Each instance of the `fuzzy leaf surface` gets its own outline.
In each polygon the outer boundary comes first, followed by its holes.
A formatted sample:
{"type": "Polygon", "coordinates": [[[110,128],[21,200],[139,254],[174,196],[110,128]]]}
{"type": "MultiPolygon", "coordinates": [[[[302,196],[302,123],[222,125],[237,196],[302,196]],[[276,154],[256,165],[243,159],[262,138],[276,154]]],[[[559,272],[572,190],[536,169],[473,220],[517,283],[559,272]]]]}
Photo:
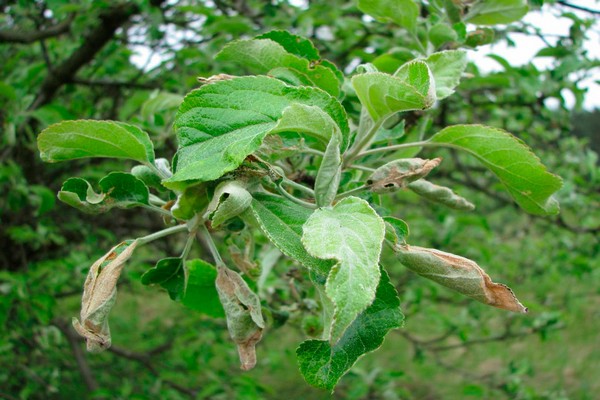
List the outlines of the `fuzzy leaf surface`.
{"type": "Polygon", "coordinates": [[[330,116],[343,133],[349,130],[346,114],[340,103],[334,98],[317,88],[290,86],[279,80],[267,77],[240,77],[204,85],[186,96],[175,120],[179,145],[175,175],[162,182],[166,187],[180,189],[197,182],[214,180],[238,167],[246,157],[258,149],[264,138],[277,124],[285,109],[295,103],[319,107],[330,116]]]}
{"type": "Polygon", "coordinates": [[[327,340],[309,340],[302,343],[296,351],[301,372],[307,382],[312,385],[324,389],[333,390],[339,380],[354,364],[361,356],[380,347],[387,333],[392,329],[401,327],[404,318],[401,312],[397,291],[391,283],[385,270],[381,267],[381,277],[373,303],[359,315],[344,333],[341,339],[333,346],[327,340]]]}
{"type": "Polygon", "coordinates": [[[327,295],[335,305],[334,319],[331,328],[330,341],[333,345],[341,338],[344,332],[356,317],[372,303],[380,277],[378,263],[385,232],[384,222],[369,205],[366,201],[355,197],[346,197],[333,206],[316,210],[304,224],[302,242],[309,253],[314,257],[338,260],[329,274],[325,286],[327,295]]]}

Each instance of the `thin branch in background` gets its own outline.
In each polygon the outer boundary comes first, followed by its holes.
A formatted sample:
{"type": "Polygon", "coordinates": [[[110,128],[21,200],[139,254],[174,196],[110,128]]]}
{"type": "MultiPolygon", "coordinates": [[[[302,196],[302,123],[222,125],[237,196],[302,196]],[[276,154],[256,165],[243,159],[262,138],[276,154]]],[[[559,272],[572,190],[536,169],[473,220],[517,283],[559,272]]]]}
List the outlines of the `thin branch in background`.
{"type": "Polygon", "coordinates": [[[70,27],[71,23],[74,18],[74,14],[65,20],[51,27],[41,30],[30,32],[24,32],[20,30],[0,30],[0,43],[14,43],[27,44],[61,35],[70,31],[70,27]]]}
{"type": "Polygon", "coordinates": [[[64,335],[69,343],[80,373],[87,389],[91,391],[98,389],[98,385],[95,379],[80,345],[81,339],[70,328],[66,321],[62,320],[55,320],[54,324],[64,335]]]}
{"type": "Polygon", "coordinates": [[[115,88],[119,89],[122,88],[133,89],[154,90],[160,87],[160,84],[148,83],[124,82],[114,81],[98,80],[96,81],[77,78],[73,78],[67,83],[71,83],[84,86],[96,87],[111,88],[115,88]]]}
{"type": "Polygon", "coordinates": [[[574,9],[582,11],[596,15],[600,15],[600,10],[591,9],[589,8],[574,4],[570,3],[566,1],[559,0],[557,3],[563,6],[574,9]]]}

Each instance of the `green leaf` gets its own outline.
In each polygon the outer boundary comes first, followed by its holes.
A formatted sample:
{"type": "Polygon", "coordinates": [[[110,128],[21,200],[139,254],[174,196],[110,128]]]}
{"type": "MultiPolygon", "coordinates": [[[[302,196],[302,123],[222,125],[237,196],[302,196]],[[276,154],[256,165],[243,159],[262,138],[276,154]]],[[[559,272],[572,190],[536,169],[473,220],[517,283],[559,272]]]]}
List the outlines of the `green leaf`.
{"type": "Polygon", "coordinates": [[[334,262],[319,259],[312,256],[307,252],[301,240],[303,225],[313,212],[282,197],[263,193],[254,193],[251,208],[252,214],[258,223],[261,229],[273,244],[284,254],[310,269],[326,275],[328,274],[334,262]]]}
{"type": "Polygon", "coordinates": [[[321,108],[338,126],[343,135],[347,135],[349,130],[345,111],[337,100],[321,90],[315,88],[290,86],[276,79],[265,77],[241,77],[208,84],[188,94],[179,110],[175,123],[180,146],[177,155],[177,163],[174,176],[164,181],[164,185],[172,189],[180,189],[200,181],[211,181],[238,167],[246,157],[258,149],[266,135],[275,127],[287,107],[297,103],[321,108]]]}
{"type": "Polygon", "coordinates": [[[305,77],[311,85],[322,89],[335,97],[339,96],[341,83],[337,76],[330,67],[317,64],[289,52],[279,43],[270,39],[252,39],[250,40],[237,40],[228,44],[217,54],[216,59],[220,61],[228,61],[233,62],[247,70],[253,74],[269,74],[271,70],[278,68],[287,68],[295,74],[300,74],[305,77]]]}
{"type": "Polygon", "coordinates": [[[154,122],[155,114],[157,114],[164,111],[176,109],[181,103],[183,99],[182,95],[165,92],[160,92],[155,94],[142,105],[141,112],[142,118],[147,121],[154,122]]]}
{"type": "Polygon", "coordinates": [[[102,179],[99,183],[101,193],[97,194],[86,180],[79,178],[71,178],[65,181],[61,189],[58,194],[58,198],[65,203],[86,213],[93,214],[97,214],[106,212],[115,207],[120,208],[127,208],[149,204],[149,191],[145,184],[139,179],[132,175],[127,173],[113,172],[102,179]]]}
{"type": "Polygon", "coordinates": [[[420,196],[430,201],[441,204],[453,209],[459,210],[470,211],[475,209],[474,205],[464,198],[456,194],[449,188],[437,185],[423,179],[418,180],[408,184],[408,188],[420,196]]]}
{"type": "Polygon", "coordinates": [[[356,75],[352,78],[352,84],[362,105],[367,108],[371,117],[376,122],[386,118],[393,114],[401,111],[420,110],[431,107],[435,101],[435,86],[428,65],[421,61],[412,61],[404,70],[401,66],[400,77],[378,72],[367,73],[356,75]]]}
{"type": "Polygon", "coordinates": [[[185,292],[181,300],[182,304],[191,309],[216,318],[224,317],[225,313],[221,304],[215,285],[217,277],[217,271],[214,266],[200,259],[194,259],[185,261],[185,292]]]}
{"type": "Polygon", "coordinates": [[[316,210],[304,224],[302,242],[310,255],[323,259],[334,259],[338,261],[329,274],[326,285],[326,294],[333,302],[335,306],[334,320],[330,332],[330,341],[333,345],[341,338],[345,330],[364,309],[373,301],[380,276],[378,265],[385,228],[383,221],[365,200],[354,197],[348,197],[338,202],[335,206],[316,210]]]}
{"type": "Polygon", "coordinates": [[[465,20],[471,23],[481,25],[486,25],[507,24],[521,19],[529,10],[526,0],[480,0],[471,7],[465,18],[465,20]]]}
{"type": "Polygon", "coordinates": [[[392,22],[411,31],[415,30],[419,12],[419,6],[412,0],[358,0],[358,8],[363,12],[370,15],[376,19],[383,22],[392,22]]]}
{"type": "Polygon", "coordinates": [[[444,99],[454,93],[455,87],[459,84],[461,76],[466,68],[467,62],[466,52],[461,50],[449,50],[432,54],[428,58],[424,60],[428,65],[435,80],[436,96],[438,100],[444,99]]]}
{"type": "Polygon", "coordinates": [[[302,343],[296,351],[301,372],[307,382],[316,387],[333,390],[339,380],[354,364],[363,355],[380,347],[387,333],[392,329],[402,326],[403,316],[400,310],[400,302],[395,288],[391,283],[385,270],[381,267],[381,278],[378,285],[375,299],[371,305],[358,316],[345,332],[340,341],[332,346],[328,341],[320,340],[309,340],[302,343]]]}
{"type": "Polygon", "coordinates": [[[314,187],[316,204],[320,207],[329,206],[334,200],[337,194],[339,186],[342,171],[341,142],[340,134],[336,133],[332,137],[327,147],[317,174],[314,187]]]}
{"type": "Polygon", "coordinates": [[[520,140],[507,132],[499,129],[478,125],[457,125],[446,128],[432,136],[429,142],[435,144],[467,151],[476,157],[500,179],[519,206],[529,213],[540,215],[558,214],[559,210],[558,202],[551,196],[562,187],[562,178],[550,173],[535,154],[520,140]]]}
{"type": "Polygon", "coordinates": [[[216,187],[213,198],[208,206],[206,215],[210,217],[213,227],[217,227],[221,224],[229,219],[239,215],[249,207],[252,201],[252,196],[241,182],[235,181],[227,181],[221,183],[216,187]]]}
{"type": "Polygon", "coordinates": [[[175,203],[171,209],[172,214],[176,219],[188,220],[192,218],[206,207],[209,202],[206,185],[201,184],[188,187],[183,190],[183,193],[179,194],[175,203]]]}
{"type": "Polygon", "coordinates": [[[157,284],[167,290],[171,299],[179,302],[188,308],[212,317],[219,318],[225,316],[215,285],[217,274],[215,267],[199,259],[189,260],[184,263],[180,257],[169,257],[158,261],[155,267],[147,271],[141,277],[142,284],[147,285],[157,284]]]}
{"type": "Polygon", "coordinates": [[[149,138],[148,134],[135,126],[119,122],[86,120],[78,120],[76,121],[67,121],[52,125],[41,132],[37,139],[38,146],[42,160],[48,162],[56,162],[89,157],[104,157],[132,159],[144,163],[154,163],[154,152],[152,143],[149,138]]]}
{"type": "Polygon", "coordinates": [[[409,235],[409,228],[408,224],[404,221],[394,217],[388,216],[383,218],[386,225],[386,238],[395,244],[401,244],[405,243],[409,235]]]}
{"type": "Polygon", "coordinates": [[[458,38],[457,32],[444,22],[435,25],[430,29],[428,33],[429,41],[437,48],[449,42],[456,41],[458,38]]]}
{"type": "Polygon", "coordinates": [[[158,190],[165,190],[161,183],[162,178],[156,174],[155,170],[151,168],[146,165],[135,165],[131,170],[131,174],[142,181],[146,186],[154,188],[158,190]]]}
{"type": "Polygon", "coordinates": [[[469,297],[488,305],[515,312],[526,313],[527,309],[518,300],[510,288],[505,285],[492,282],[489,276],[474,261],[452,254],[438,250],[406,245],[394,246],[397,256],[401,263],[418,274],[469,297]]]}
{"type": "MultiPolygon", "coordinates": [[[[306,134],[317,139],[326,146],[334,134],[341,134],[340,129],[330,115],[325,112],[318,106],[311,106],[299,103],[294,103],[284,109],[280,120],[270,133],[297,132],[295,133],[306,134]]],[[[347,142],[347,134],[345,138],[347,142]]]]}
{"type": "Polygon", "coordinates": [[[246,283],[237,272],[231,270],[224,266],[219,266],[217,272],[216,285],[217,291],[225,312],[228,330],[232,339],[237,345],[242,370],[250,370],[256,365],[256,358],[255,345],[260,341],[265,324],[262,316],[261,309],[260,300],[256,294],[250,289],[246,283]]]}
{"type": "Polygon", "coordinates": [[[318,61],[320,57],[318,50],[314,47],[313,43],[309,40],[300,36],[289,33],[291,32],[280,30],[274,30],[257,36],[256,39],[269,39],[281,45],[287,52],[312,61],[318,61]]]}

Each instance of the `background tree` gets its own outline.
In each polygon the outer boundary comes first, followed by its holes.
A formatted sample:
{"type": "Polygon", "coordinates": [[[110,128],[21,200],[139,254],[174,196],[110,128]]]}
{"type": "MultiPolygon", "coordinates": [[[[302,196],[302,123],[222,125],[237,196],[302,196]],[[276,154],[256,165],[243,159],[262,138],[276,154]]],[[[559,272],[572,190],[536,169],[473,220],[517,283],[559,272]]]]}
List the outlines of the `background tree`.
{"type": "MultiPolygon", "coordinates": [[[[0,119],[3,135],[0,159],[2,272],[0,322],[3,326],[0,349],[2,396],[18,398],[63,398],[102,397],[231,398],[233,393],[245,398],[328,397],[304,385],[295,365],[293,347],[315,324],[306,276],[272,254],[262,254],[262,262],[276,262],[272,276],[273,325],[282,324],[259,348],[264,364],[247,375],[239,372],[223,321],[191,314],[166,301],[163,294],[140,285],[140,277],[157,257],[148,251],[124,272],[119,303],[113,313],[113,329],[120,332],[110,353],[89,357],[66,321],[77,312],[82,282],[89,266],[119,239],[155,229],[158,222],[143,210],[90,217],[54,203],[61,183],[76,170],[91,181],[123,167],[121,163],[90,161],[47,165],[38,160],[35,135],[50,124],[67,119],[109,119],[133,122],[151,133],[167,155],[177,150],[170,124],[182,95],[198,85],[197,78],[221,73],[242,74],[238,66],[213,59],[216,52],[234,39],[276,29],[290,30],[313,40],[323,56],[348,72],[360,63],[371,62],[382,70],[393,70],[427,45],[437,50],[466,46],[477,47],[517,30],[537,35],[535,28],[519,23],[492,29],[454,21],[456,11],[449,2],[429,2],[419,7],[426,31],[413,32],[397,24],[367,19],[354,2],[311,2],[217,1],[198,6],[197,2],[16,2],[2,2],[0,119]],[[145,67],[132,62],[132,55],[142,47],[156,56],[145,67]],[[435,20],[434,7],[446,7],[447,20],[435,20]]],[[[583,41],[597,11],[590,9],[574,15],[579,6],[566,2],[547,3],[571,23],[570,33],[541,54],[555,59],[552,69],[539,70],[531,64],[513,66],[496,57],[505,70],[483,75],[473,63],[457,93],[426,114],[413,113],[404,120],[405,132],[418,132],[418,127],[433,132],[455,123],[482,123],[510,130],[534,147],[549,168],[565,178],[565,187],[559,194],[563,213],[550,219],[516,213],[513,205],[494,187],[498,182],[467,158],[449,150],[437,176],[438,182],[463,186],[461,193],[479,206],[476,214],[455,213],[438,206],[424,207],[412,197],[402,215],[411,222],[411,237],[423,244],[450,250],[494,267],[499,280],[509,282],[534,311],[527,317],[485,312],[479,305],[422,280],[395,262],[389,272],[395,277],[404,312],[412,321],[387,339],[385,350],[364,359],[342,381],[336,392],[343,398],[425,398],[473,396],[519,398],[592,398],[597,388],[591,365],[600,358],[593,340],[598,327],[593,317],[598,297],[594,262],[598,257],[598,159],[588,143],[595,143],[588,129],[579,138],[571,135],[570,113],[563,100],[564,87],[572,91],[580,106],[584,93],[579,80],[599,65],[584,52],[583,41]],[[545,107],[551,97],[560,101],[556,109],[545,107]]],[[[171,238],[154,250],[170,255],[182,245],[171,238]]]]}

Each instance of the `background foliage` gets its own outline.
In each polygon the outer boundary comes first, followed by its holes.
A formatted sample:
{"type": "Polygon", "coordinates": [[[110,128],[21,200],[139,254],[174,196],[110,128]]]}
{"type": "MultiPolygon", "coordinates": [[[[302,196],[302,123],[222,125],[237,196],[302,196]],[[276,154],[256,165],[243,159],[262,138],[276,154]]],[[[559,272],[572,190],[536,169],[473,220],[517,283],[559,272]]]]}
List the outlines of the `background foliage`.
{"type": "MultiPolygon", "coordinates": [[[[112,314],[113,346],[109,352],[90,356],[67,322],[78,311],[82,284],[89,265],[120,239],[142,235],[162,223],[144,210],[119,210],[108,215],[88,216],[54,201],[62,181],[74,173],[93,181],[124,164],[98,160],[61,164],[42,164],[37,155],[35,135],[49,124],[67,119],[110,119],[132,122],[151,133],[162,154],[173,154],[176,148],[171,129],[173,113],[185,93],[197,86],[197,78],[220,73],[240,74],[239,66],[212,58],[229,41],[274,29],[286,29],[314,40],[322,55],[349,73],[358,63],[371,62],[384,70],[404,61],[413,46],[420,46],[419,34],[365,17],[351,1],[243,1],[185,2],[141,1],[123,2],[1,1],[0,58],[0,123],[2,127],[0,158],[0,268],[0,395],[9,398],[329,398],[328,394],[305,385],[296,367],[295,346],[316,327],[312,289],[303,271],[271,250],[258,255],[263,265],[273,265],[268,291],[262,294],[273,310],[271,330],[259,347],[259,367],[248,373],[239,372],[235,348],[230,345],[224,321],[189,313],[159,291],[142,285],[139,278],[158,258],[179,251],[182,245],[173,237],[137,254],[121,278],[119,300],[112,314]],[[156,55],[145,67],[131,61],[141,46],[156,55]]],[[[539,55],[553,59],[552,67],[542,71],[530,63],[517,67],[494,55],[504,70],[483,75],[474,63],[455,94],[424,116],[417,113],[405,122],[405,130],[416,127],[434,132],[450,124],[480,123],[509,130],[532,146],[552,171],[564,177],[565,186],[559,193],[562,214],[554,218],[536,217],[519,212],[497,187],[498,182],[468,159],[446,150],[442,168],[436,172],[436,181],[462,187],[459,192],[478,206],[473,213],[450,211],[435,205],[425,207],[415,198],[403,194],[403,218],[410,221],[413,242],[451,251],[479,261],[501,282],[508,282],[532,313],[522,316],[491,310],[417,277],[392,259],[385,264],[397,287],[408,323],[388,337],[382,350],[361,360],[342,381],[334,396],[348,399],[445,398],[593,399],[600,387],[593,368],[600,360],[595,334],[600,329],[598,271],[600,217],[598,213],[600,178],[597,129],[598,112],[573,115],[564,102],[564,88],[573,92],[579,108],[585,94],[580,78],[597,71],[598,60],[590,59],[581,45],[598,12],[578,10],[565,1],[547,2],[546,6],[570,22],[571,31],[539,55]],[[558,107],[547,108],[548,99],[558,99],[558,107]]],[[[522,23],[480,29],[444,24],[431,18],[424,5],[421,17],[428,19],[428,40],[440,50],[461,42],[475,48],[492,40],[505,40],[510,31],[536,35],[536,28],[522,23]]],[[[529,6],[539,8],[544,1],[535,0],[529,6]]]]}

